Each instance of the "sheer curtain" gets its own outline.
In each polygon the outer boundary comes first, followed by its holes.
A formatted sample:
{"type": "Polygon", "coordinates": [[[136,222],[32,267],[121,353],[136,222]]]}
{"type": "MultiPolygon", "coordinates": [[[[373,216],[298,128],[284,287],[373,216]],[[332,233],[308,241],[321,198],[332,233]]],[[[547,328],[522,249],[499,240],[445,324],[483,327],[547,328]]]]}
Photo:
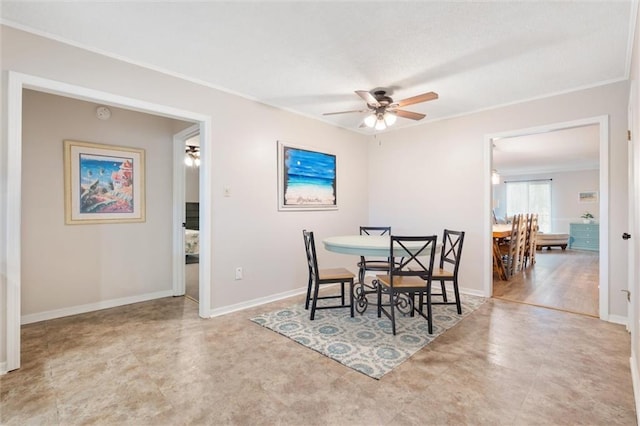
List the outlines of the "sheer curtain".
{"type": "Polygon", "coordinates": [[[551,180],[545,180],[543,181],[528,181],[506,182],[506,208],[508,217],[512,217],[516,214],[538,213],[538,223],[540,231],[547,233],[551,232],[551,180]]]}

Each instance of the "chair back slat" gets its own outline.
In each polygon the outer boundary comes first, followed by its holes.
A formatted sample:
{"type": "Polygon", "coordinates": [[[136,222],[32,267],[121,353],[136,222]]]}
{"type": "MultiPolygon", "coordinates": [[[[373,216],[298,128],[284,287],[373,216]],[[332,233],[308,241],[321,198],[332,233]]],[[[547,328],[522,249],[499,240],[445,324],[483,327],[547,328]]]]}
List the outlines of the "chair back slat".
{"type": "Polygon", "coordinates": [[[392,236],[390,238],[390,249],[391,259],[389,272],[391,284],[393,288],[393,276],[415,276],[423,278],[430,281],[433,270],[436,248],[437,236],[392,236]]]}
{"type": "Polygon", "coordinates": [[[445,263],[453,265],[453,272],[455,276],[459,268],[465,232],[463,231],[456,231],[445,229],[443,235],[443,243],[441,251],[440,268],[444,268],[445,263]]]}
{"type": "Polygon", "coordinates": [[[367,226],[362,226],[358,229],[360,230],[360,235],[390,235],[391,231],[391,227],[367,226]]]}
{"type": "Polygon", "coordinates": [[[314,233],[311,231],[303,230],[305,248],[309,272],[309,276],[316,280],[318,279],[318,266],[316,252],[314,237],[314,233]]]}

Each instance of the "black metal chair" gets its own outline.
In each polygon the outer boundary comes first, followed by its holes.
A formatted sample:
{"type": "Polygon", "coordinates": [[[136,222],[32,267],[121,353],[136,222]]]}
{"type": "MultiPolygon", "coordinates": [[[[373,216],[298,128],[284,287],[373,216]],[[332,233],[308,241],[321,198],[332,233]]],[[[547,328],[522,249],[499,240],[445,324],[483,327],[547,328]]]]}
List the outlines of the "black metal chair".
{"type": "MultiPolygon", "coordinates": [[[[380,272],[389,270],[389,259],[368,259],[363,256],[362,255],[357,265],[359,269],[358,274],[359,283],[364,283],[366,271],[374,271],[380,272]]],[[[391,227],[380,227],[362,226],[358,229],[360,230],[360,235],[391,235],[391,227]]]]}
{"type": "Polygon", "coordinates": [[[431,302],[432,305],[456,305],[458,314],[462,314],[459,292],[458,281],[458,274],[462,249],[465,235],[465,231],[454,231],[445,229],[443,235],[443,244],[441,249],[441,253],[439,267],[434,269],[432,276],[432,281],[440,281],[442,293],[438,294],[433,293],[432,296],[442,296],[443,302],[431,302]],[[455,301],[449,303],[446,291],[445,283],[449,281],[453,283],[455,301]]]}
{"type": "Polygon", "coordinates": [[[396,335],[395,312],[398,304],[408,303],[412,317],[416,312],[428,321],[428,333],[433,334],[433,328],[431,298],[431,291],[432,277],[436,248],[437,236],[390,236],[390,267],[387,275],[380,275],[376,276],[378,283],[378,318],[383,312],[391,321],[393,334],[396,335]],[[423,313],[422,295],[426,295],[427,315],[423,313]],[[420,295],[420,308],[415,308],[415,295],[420,295]],[[383,303],[383,295],[388,295],[388,304],[383,303]],[[404,300],[399,297],[403,294],[407,296],[404,300]],[[397,264],[396,259],[401,259],[397,264]]]}
{"type": "Polygon", "coordinates": [[[354,281],[355,275],[345,268],[319,269],[318,267],[314,237],[314,232],[303,230],[306,254],[309,272],[309,276],[307,294],[305,304],[305,309],[309,310],[309,303],[311,302],[310,320],[314,320],[316,308],[317,309],[350,308],[350,316],[354,317],[353,297],[354,281]],[[319,287],[324,284],[337,284],[341,284],[341,291],[339,295],[331,294],[332,295],[319,296],[319,287]],[[341,299],[340,305],[326,305],[318,306],[316,302],[320,299],[341,299]],[[348,305],[345,301],[345,284],[349,283],[348,305]]]}

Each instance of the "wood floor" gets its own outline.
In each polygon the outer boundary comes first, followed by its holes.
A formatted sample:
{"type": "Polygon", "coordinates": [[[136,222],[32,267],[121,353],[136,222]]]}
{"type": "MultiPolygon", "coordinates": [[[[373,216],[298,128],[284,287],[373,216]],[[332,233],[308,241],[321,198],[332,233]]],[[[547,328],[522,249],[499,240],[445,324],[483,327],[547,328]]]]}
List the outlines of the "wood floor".
{"type": "Polygon", "coordinates": [[[494,274],[493,297],[501,299],[547,307],[598,317],[599,311],[598,289],[599,285],[599,252],[566,249],[565,251],[555,248],[550,250],[544,249],[536,252],[536,264],[506,281],[499,280],[494,274]]]}

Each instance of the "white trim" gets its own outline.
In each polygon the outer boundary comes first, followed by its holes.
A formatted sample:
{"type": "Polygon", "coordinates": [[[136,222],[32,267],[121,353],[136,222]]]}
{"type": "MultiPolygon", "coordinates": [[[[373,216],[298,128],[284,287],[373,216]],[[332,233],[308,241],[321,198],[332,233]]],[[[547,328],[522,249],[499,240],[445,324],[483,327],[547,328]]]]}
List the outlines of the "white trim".
{"type": "Polygon", "coordinates": [[[9,72],[8,77],[7,100],[7,174],[6,189],[7,193],[6,222],[6,271],[7,275],[6,324],[6,367],[9,372],[20,367],[20,345],[21,341],[20,332],[21,298],[21,204],[22,112],[22,81],[19,75],[9,72]]]}
{"type": "Polygon", "coordinates": [[[59,318],[69,316],[81,314],[120,306],[173,296],[173,290],[167,290],[163,291],[151,293],[116,299],[105,300],[87,304],[69,307],[32,314],[22,316],[21,321],[22,325],[59,318]]]}
{"type": "Polygon", "coordinates": [[[493,191],[491,181],[493,139],[538,134],[559,130],[590,125],[599,125],[599,160],[600,166],[599,181],[600,187],[599,222],[604,225],[599,227],[600,232],[599,269],[599,317],[603,320],[613,322],[619,321],[621,317],[609,317],[609,310],[609,220],[609,133],[609,115],[603,115],[582,119],[496,133],[484,135],[484,185],[485,193],[483,207],[483,218],[485,225],[484,237],[485,255],[483,259],[484,265],[483,289],[485,297],[491,297],[493,289],[492,254],[492,218],[491,211],[493,191]]]}
{"type": "Polygon", "coordinates": [[[484,291],[476,289],[464,288],[462,288],[462,287],[458,289],[461,294],[465,294],[473,296],[481,297],[485,297],[484,291]]]}
{"type": "Polygon", "coordinates": [[[214,309],[210,313],[210,317],[216,317],[258,306],[281,300],[302,294],[306,294],[307,287],[304,287],[272,295],[243,302],[236,304],[214,309]]]}
{"type": "Polygon", "coordinates": [[[6,374],[8,372],[7,367],[7,363],[5,362],[0,362],[0,376],[6,374]]]}
{"type": "Polygon", "coordinates": [[[211,193],[212,189],[213,150],[211,146],[211,130],[212,126],[210,117],[207,117],[200,122],[200,155],[199,192],[200,196],[199,207],[200,207],[199,218],[199,316],[203,318],[211,317],[211,285],[212,281],[211,276],[211,264],[213,256],[212,249],[212,226],[213,210],[211,193]]]}
{"type": "MultiPolygon", "coordinates": [[[[632,381],[632,385],[634,394],[635,406],[640,408],[640,378],[639,373],[637,367],[638,363],[636,354],[632,348],[632,353],[630,358],[630,362],[632,381]]],[[[640,412],[636,407],[636,412],[637,424],[640,424],[640,412]]]]}
{"type": "Polygon", "coordinates": [[[626,326],[628,322],[628,318],[627,316],[615,315],[609,315],[607,321],[616,324],[624,325],[626,326]]]}
{"type": "MultiPolygon", "coordinates": [[[[203,194],[211,194],[210,171],[212,160],[211,149],[208,149],[211,132],[211,118],[206,115],[70,84],[12,71],[8,71],[7,96],[7,210],[6,225],[7,295],[6,348],[7,354],[6,367],[9,372],[20,367],[20,308],[21,283],[20,278],[21,263],[20,254],[21,186],[22,110],[22,94],[24,88],[123,108],[150,114],[199,123],[202,149],[200,185],[203,194]]],[[[212,204],[209,196],[204,196],[205,202],[201,202],[200,265],[200,291],[199,316],[208,317],[210,313],[211,259],[211,214],[212,204]]]]}

